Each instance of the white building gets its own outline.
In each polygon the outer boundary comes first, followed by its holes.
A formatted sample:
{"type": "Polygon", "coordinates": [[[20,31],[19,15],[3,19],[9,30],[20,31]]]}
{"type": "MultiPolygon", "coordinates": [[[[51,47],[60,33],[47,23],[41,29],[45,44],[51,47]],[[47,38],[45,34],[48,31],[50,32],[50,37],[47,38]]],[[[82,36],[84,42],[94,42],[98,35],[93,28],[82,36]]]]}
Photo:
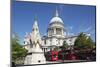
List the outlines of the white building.
{"type": "Polygon", "coordinates": [[[31,63],[32,64],[38,62],[36,63],[40,62],[38,63],[43,62],[45,61],[44,53],[43,55],[42,53],[41,56],[36,54],[34,54],[39,51],[39,52],[43,52],[41,51],[46,52],[52,50],[56,47],[55,46],[59,47],[62,46],[64,41],[67,41],[65,42],[69,44],[67,45],[74,45],[74,42],[77,37],[78,36],[70,36],[70,37],[66,35],[67,30],[65,29],[63,20],[61,19],[57,10],[56,11],[54,17],[50,20],[49,25],[47,31],[47,35],[42,37],[41,39],[41,35],[40,37],[39,33],[40,35],[39,31],[38,24],[37,20],[35,20],[32,30],[32,32],[30,33],[26,33],[24,40],[24,46],[25,44],[24,49],[25,47],[28,51],[28,54],[25,59],[25,64],[30,64],[31,63]],[[38,44],[37,45],[38,45],[36,48],[36,45],[37,41],[40,43],[38,44]],[[36,56],[40,57],[36,59],[35,56],[36,56]],[[39,46],[41,47],[39,48],[38,46],[39,46]],[[40,59],[43,58],[44,58],[44,59],[40,59]],[[35,50],[35,53],[34,52],[35,50]],[[34,61],[35,60],[37,61],[34,61]]]}
{"type": "MultiPolygon", "coordinates": [[[[42,37],[41,43],[43,44],[41,44],[42,50],[46,52],[46,51],[50,51],[52,49],[56,46],[60,47],[61,46],[63,45],[63,41],[67,41],[65,42],[69,44],[67,45],[74,45],[74,42],[77,37],[78,36],[69,36],[65,35],[68,33],[66,33],[67,31],[64,26],[64,22],[63,21],[60,17],[58,12],[56,9],[54,17],[50,20],[49,25],[47,31],[47,35],[42,37]]],[[[30,39],[29,39],[31,34],[33,33],[27,34],[29,33],[26,33],[24,41],[24,45],[26,46],[23,46],[27,49],[29,49],[29,46],[28,46],[30,43],[30,39]]],[[[36,36],[34,36],[35,35],[31,36],[31,40],[35,40],[32,38],[36,36]]],[[[38,27],[38,23],[37,26],[35,27],[38,27]]],[[[32,30],[33,32],[33,29],[32,30]]]]}
{"type": "Polygon", "coordinates": [[[43,40],[42,47],[43,51],[48,51],[52,50],[55,46],[58,46],[59,47],[63,45],[63,41],[65,41],[69,44],[67,45],[74,45],[74,42],[77,37],[78,36],[70,36],[70,37],[66,35],[67,30],[65,29],[63,20],[61,19],[57,10],[56,11],[54,17],[50,20],[48,29],[47,30],[47,36],[42,37],[42,42],[43,40]]]}

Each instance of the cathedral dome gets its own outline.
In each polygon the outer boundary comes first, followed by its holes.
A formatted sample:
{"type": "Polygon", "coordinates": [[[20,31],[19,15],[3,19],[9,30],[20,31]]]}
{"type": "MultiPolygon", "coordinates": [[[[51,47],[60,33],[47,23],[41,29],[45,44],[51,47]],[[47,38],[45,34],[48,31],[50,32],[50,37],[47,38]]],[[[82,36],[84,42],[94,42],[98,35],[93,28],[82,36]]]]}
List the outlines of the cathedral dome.
{"type": "Polygon", "coordinates": [[[55,16],[50,20],[50,24],[53,23],[57,22],[62,23],[63,23],[63,21],[59,16],[57,9],[56,8],[55,16]]]}
{"type": "Polygon", "coordinates": [[[55,16],[57,17],[53,17],[50,22],[51,23],[58,22],[63,23],[63,20],[59,17],[55,16]]]}

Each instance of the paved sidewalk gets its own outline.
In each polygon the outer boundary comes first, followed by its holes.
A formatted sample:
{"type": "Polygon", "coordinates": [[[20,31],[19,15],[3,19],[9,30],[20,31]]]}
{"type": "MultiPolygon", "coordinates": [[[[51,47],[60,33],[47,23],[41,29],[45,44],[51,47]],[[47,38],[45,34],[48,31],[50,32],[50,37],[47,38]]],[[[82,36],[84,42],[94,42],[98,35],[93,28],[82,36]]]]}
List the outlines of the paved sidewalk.
{"type": "Polygon", "coordinates": [[[56,61],[47,61],[47,63],[62,63],[65,62],[63,63],[67,62],[65,63],[76,62],[85,62],[87,60],[67,60],[61,61],[63,60],[60,60],[56,61]]]}
{"type": "Polygon", "coordinates": [[[82,62],[87,62],[87,60],[67,60],[61,61],[63,60],[60,60],[56,61],[46,61],[46,63],[44,64],[34,64],[22,65],[16,65],[16,67],[28,67],[26,66],[31,67],[32,67],[36,65],[43,65],[50,64],[54,64],[58,63],[56,64],[63,63],[69,63],[82,62]]]}

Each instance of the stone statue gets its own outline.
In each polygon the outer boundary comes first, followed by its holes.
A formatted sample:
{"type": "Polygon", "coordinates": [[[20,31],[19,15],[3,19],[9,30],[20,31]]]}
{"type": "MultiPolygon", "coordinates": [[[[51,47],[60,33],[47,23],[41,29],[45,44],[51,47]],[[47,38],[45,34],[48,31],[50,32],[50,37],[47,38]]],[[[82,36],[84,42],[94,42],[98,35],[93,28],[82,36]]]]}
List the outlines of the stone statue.
{"type": "Polygon", "coordinates": [[[37,21],[36,18],[33,26],[32,31],[30,34],[29,41],[27,38],[26,41],[28,44],[29,42],[31,47],[32,46],[28,51],[28,53],[31,55],[27,55],[25,59],[25,64],[41,64],[46,63],[46,59],[45,58],[44,53],[41,48],[41,39],[38,27],[37,21]]]}

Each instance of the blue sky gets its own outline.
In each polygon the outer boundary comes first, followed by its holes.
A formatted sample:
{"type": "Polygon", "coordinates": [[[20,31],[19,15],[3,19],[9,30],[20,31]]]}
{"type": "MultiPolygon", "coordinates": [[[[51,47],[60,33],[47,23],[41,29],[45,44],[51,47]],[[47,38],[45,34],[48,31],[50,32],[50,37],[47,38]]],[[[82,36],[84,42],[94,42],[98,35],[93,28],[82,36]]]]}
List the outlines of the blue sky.
{"type": "Polygon", "coordinates": [[[54,16],[56,8],[57,8],[59,12],[59,16],[61,17],[64,22],[64,25],[67,30],[67,34],[70,35],[76,35],[80,32],[84,32],[89,33],[91,34],[91,38],[95,41],[95,19],[96,21],[95,15],[96,9],[95,11],[95,6],[87,6],[77,5],[73,5],[69,4],[71,5],[65,4],[67,5],[60,4],[40,3],[29,2],[25,2],[13,1],[12,6],[12,13],[11,11],[12,17],[12,32],[16,32],[19,36],[21,40],[22,43],[23,41],[23,39],[25,35],[25,32],[29,32],[29,34],[32,30],[32,27],[34,23],[35,14],[36,16],[37,14],[39,28],[41,35],[43,35],[47,33],[47,31],[48,25],[53,16],[54,16]]]}

